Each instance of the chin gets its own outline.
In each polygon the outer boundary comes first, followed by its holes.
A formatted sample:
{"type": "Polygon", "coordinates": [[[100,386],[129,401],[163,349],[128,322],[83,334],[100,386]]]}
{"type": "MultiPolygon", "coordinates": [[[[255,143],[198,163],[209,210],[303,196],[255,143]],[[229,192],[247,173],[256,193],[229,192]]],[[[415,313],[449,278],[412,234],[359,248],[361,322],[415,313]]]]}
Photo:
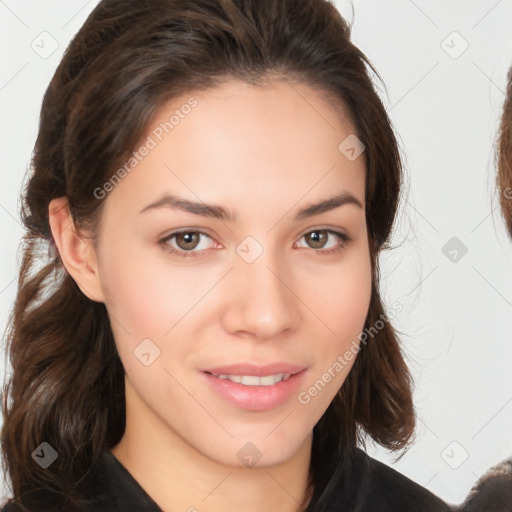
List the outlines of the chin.
{"type": "Polygon", "coordinates": [[[264,435],[244,436],[237,436],[228,443],[222,443],[222,449],[213,451],[209,450],[209,452],[203,451],[206,456],[220,464],[235,468],[262,468],[276,466],[284,463],[293,457],[301,447],[304,440],[293,443],[290,438],[285,444],[280,438],[273,442],[265,438],[269,431],[265,431],[264,435]]]}

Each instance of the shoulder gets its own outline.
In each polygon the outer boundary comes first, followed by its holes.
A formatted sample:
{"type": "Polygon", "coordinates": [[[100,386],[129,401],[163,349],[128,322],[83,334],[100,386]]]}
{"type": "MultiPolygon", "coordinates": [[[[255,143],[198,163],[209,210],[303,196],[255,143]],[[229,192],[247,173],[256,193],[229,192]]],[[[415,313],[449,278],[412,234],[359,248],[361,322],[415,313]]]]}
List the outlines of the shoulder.
{"type": "Polygon", "coordinates": [[[356,459],[362,473],[362,480],[366,481],[364,498],[365,505],[362,510],[396,511],[419,512],[445,512],[453,511],[452,507],[428,490],[399,472],[383,463],[371,457],[362,450],[357,448],[356,459]]]}
{"type": "Polygon", "coordinates": [[[80,490],[81,497],[89,502],[78,508],[70,508],[69,504],[62,505],[61,494],[45,490],[37,493],[37,498],[32,498],[32,504],[23,508],[14,502],[4,504],[0,512],[119,512],[161,512],[156,504],[126,469],[114,456],[111,452],[105,451],[93,465],[81,485],[80,490]]]}
{"type": "Polygon", "coordinates": [[[16,503],[8,502],[1,507],[3,508],[0,508],[0,512],[20,512],[21,510],[18,505],[14,504],[16,503]]]}
{"type": "Polygon", "coordinates": [[[484,510],[499,512],[499,511],[512,510],[512,457],[487,470],[486,474],[478,480],[471,490],[465,501],[459,509],[463,512],[476,512],[484,510]]]}

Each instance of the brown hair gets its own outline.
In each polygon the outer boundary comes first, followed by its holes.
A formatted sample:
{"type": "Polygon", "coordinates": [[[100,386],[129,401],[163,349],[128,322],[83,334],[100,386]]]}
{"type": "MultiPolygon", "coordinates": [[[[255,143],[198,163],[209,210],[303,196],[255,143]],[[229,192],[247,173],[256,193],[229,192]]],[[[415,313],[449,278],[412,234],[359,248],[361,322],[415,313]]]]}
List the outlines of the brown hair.
{"type": "Polygon", "coordinates": [[[498,171],[496,180],[500,196],[500,202],[501,212],[506,224],[509,235],[512,237],[512,68],[510,68],[508,75],[508,82],[505,101],[499,131],[499,135],[497,147],[497,161],[498,171]]]}
{"type": "Polygon", "coordinates": [[[459,508],[460,512],[509,512],[512,508],[512,458],[509,458],[488,470],[476,483],[471,490],[469,494],[459,508]]]}
{"type": "Polygon", "coordinates": [[[57,253],[38,262],[39,249],[53,242],[47,213],[50,200],[66,195],[76,227],[96,232],[104,203],[96,198],[93,191],[106,182],[133,151],[159,106],[173,97],[194,90],[203,90],[230,76],[258,86],[270,77],[293,80],[327,93],[338,106],[343,103],[361,141],[365,144],[366,174],[366,216],[373,274],[372,297],[364,329],[372,328],[379,320],[385,325],[364,344],[347,379],[314,430],[310,480],[314,493],[306,511],[323,511],[325,500],[347,465],[357,443],[363,444],[366,434],[385,447],[394,450],[406,448],[412,437],[415,423],[410,376],[395,331],[387,319],[379,293],[378,253],[386,246],[395,219],[402,182],[402,165],[398,145],[388,115],[372,84],[370,70],[378,75],[365,55],[350,42],[350,27],[330,2],[323,0],[199,0],[187,2],[175,0],[101,0],[70,44],[44,96],[32,164],[33,173],[24,191],[21,215],[26,228],[18,292],[8,329],[8,351],[14,372],[5,389],[1,445],[16,502],[42,510],[43,489],[59,494],[65,506],[87,504],[79,484],[103,451],[116,446],[125,431],[124,369],[118,356],[105,304],[88,300],[64,268],[57,253]],[[44,441],[56,449],[59,458],[43,472],[30,455],[44,441]]]}

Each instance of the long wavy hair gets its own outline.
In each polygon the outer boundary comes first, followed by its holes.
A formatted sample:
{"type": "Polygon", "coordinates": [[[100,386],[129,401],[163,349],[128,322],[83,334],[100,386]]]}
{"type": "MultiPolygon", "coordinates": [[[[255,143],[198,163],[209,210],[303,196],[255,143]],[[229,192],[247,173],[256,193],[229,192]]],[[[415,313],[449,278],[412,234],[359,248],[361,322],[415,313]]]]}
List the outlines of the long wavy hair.
{"type": "Polygon", "coordinates": [[[512,66],[508,73],[508,81],[505,100],[498,134],[498,142],[496,146],[496,156],[498,172],[496,178],[499,193],[501,213],[506,225],[509,236],[512,238],[512,66]]]}
{"type": "Polygon", "coordinates": [[[381,321],[384,325],[364,343],[344,384],[314,429],[310,474],[313,495],[306,511],[321,512],[356,450],[369,437],[386,448],[400,453],[410,445],[416,424],[412,396],[412,380],[395,330],[387,319],[379,293],[378,253],[389,246],[389,239],[400,201],[403,172],[399,146],[388,115],[373,85],[373,75],[383,82],[367,57],[350,41],[350,26],[328,0],[103,0],[97,5],[69,45],[45,93],[41,109],[39,130],[31,161],[31,174],[22,194],[21,217],[25,227],[17,294],[6,332],[6,348],[13,371],[4,386],[1,444],[4,471],[11,480],[14,503],[41,511],[46,498],[49,506],[82,507],[90,502],[80,486],[102,453],[119,443],[125,428],[124,370],[117,352],[105,305],[86,298],[64,267],[57,251],[47,250],[54,244],[49,224],[48,208],[50,200],[67,195],[75,226],[96,232],[105,202],[94,194],[132,154],[157,109],[168,100],[189,91],[206,89],[232,77],[253,85],[264,85],[269,77],[301,83],[327,94],[334,107],[343,106],[365,148],[366,176],[366,217],[372,267],[372,294],[364,330],[381,321]],[[43,441],[57,450],[58,458],[43,472],[31,455],[43,441]],[[59,496],[59,502],[50,502],[50,496],[59,496]]]}

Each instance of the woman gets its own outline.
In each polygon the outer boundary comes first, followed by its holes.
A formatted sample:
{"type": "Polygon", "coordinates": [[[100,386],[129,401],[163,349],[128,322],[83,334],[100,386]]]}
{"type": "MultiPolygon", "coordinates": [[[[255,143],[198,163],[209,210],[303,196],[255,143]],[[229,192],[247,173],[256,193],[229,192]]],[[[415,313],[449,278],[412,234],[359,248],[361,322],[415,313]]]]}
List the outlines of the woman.
{"type": "Polygon", "coordinates": [[[322,0],[206,0],[193,2],[104,0],[97,6],[70,45],[45,94],[23,217],[27,232],[19,289],[8,337],[13,376],[6,393],[2,447],[14,494],[13,502],[31,510],[346,511],[443,511],[449,507],[421,486],[369,456],[361,449],[367,436],[391,450],[402,451],[411,443],[415,423],[410,375],[390,321],[401,305],[385,308],[380,299],[377,257],[389,239],[400,195],[401,160],[390,121],[369,77],[366,58],[350,41],[349,27],[330,3],[322,0]],[[41,268],[37,256],[41,242],[50,242],[50,255],[41,268]]]}

